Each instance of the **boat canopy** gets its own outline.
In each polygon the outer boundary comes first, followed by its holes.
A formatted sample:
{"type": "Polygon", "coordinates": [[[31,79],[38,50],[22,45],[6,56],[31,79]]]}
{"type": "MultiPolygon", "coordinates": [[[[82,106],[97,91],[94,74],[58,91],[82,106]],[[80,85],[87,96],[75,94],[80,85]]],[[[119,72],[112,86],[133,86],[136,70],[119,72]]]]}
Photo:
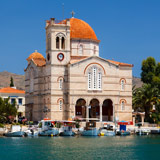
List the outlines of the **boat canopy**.
{"type": "Polygon", "coordinates": [[[133,122],[131,121],[122,121],[118,122],[118,125],[133,125],[133,122]]]}

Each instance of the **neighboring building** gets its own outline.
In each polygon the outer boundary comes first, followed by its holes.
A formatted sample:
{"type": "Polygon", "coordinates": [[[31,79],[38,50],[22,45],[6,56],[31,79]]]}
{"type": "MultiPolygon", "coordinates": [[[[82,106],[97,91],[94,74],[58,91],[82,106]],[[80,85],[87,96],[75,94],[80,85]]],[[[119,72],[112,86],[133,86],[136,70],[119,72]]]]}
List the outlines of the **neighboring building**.
{"type": "Polygon", "coordinates": [[[25,91],[21,90],[19,90],[14,87],[10,88],[12,87],[9,87],[5,88],[1,88],[0,91],[0,98],[1,96],[4,100],[5,99],[9,97],[11,99],[9,100],[11,104],[15,102],[16,102],[16,106],[18,110],[18,117],[26,116],[25,115],[25,91]]]}
{"type": "Polygon", "coordinates": [[[93,119],[101,122],[108,121],[114,121],[116,117],[120,120],[132,120],[132,69],[133,65],[109,60],[99,57],[99,41],[93,29],[85,22],[79,19],[73,18],[57,22],[53,17],[52,19],[46,21],[46,58],[41,54],[36,51],[27,58],[28,65],[25,71],[26,103],[26,117],[31,120],[38,121],[46,117],[55,120],[65,120],[78,117],[84,120],[93,119]]]}

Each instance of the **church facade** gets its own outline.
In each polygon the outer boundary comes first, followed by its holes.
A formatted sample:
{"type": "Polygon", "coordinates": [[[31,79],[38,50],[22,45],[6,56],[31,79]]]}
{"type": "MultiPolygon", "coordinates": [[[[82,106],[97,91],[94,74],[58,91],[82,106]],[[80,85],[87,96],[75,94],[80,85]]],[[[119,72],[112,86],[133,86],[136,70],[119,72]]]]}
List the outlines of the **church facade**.
{"type": "Polygon", "coordinates": [[[83,121],[93,120],[101,122],[111,121],[112,123],[115,119],[128,121],[132,120],[132,69],[133,65],[105,59],[99,56],[99,41],[93,29],[85,22],[76,18],[72,18],[61,21],[56,21],[53,17],[52,19],[46,21],[46,58],[41,54],[36,51],[27,58],[28,64],[27,68],[25,70],[26,104],[26,117],[28,120],[37,121],[47,118],[54,120],[65,120],[77,118],[81,119],[83,121]]]}

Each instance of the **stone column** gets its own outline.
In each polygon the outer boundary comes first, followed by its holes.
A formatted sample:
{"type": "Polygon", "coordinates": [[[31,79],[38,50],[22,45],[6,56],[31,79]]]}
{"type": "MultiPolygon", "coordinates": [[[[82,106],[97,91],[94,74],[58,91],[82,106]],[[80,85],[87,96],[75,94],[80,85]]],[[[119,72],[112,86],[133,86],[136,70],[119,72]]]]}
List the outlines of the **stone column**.
{"type": "Polygon", "coordinates": [[[61,46],[62,42],[62,37],[60,37],[59,40],[59,49],[62,49],[62,44],[61,46]]]}
{"type": "Polygon", "coordinates": [[[86,106],[86,122],[89,122],[89,106],[86,106]]]}
{"type": "Polygon", "coordinates": [[[135,122],[136,124],[135,120],[135,116],[132,117],[133,124],[135,127],[135,122]]]}
{"type": "Polygon", "coordinates": [[[100,105],[100,122],[102,122],[102,105],[100,105]]]}
{"type": "Polygon", "coordinates": [[[144,124],[144,115],[141,115],[142,127],[144,124]]]}

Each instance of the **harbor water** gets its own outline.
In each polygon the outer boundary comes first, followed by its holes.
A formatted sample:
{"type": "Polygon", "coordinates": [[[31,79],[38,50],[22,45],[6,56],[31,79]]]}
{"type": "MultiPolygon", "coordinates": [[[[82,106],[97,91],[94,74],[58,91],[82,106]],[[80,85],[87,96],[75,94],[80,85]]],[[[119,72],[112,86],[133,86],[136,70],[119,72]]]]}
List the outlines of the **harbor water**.
{"type": "Polygon", "coordinates": [[[26,138],[14,138],[0,137],[0,160],[85,160],[83,159],[90,160],[102,160],[100,159],[109,160],[144,160],[142,159],[149,160],[153,159],[157,160],[160,159],[160,135],[153,136],[152,134],[148,136],[131,136],[99,137],[48,137],[26,138]]]}

